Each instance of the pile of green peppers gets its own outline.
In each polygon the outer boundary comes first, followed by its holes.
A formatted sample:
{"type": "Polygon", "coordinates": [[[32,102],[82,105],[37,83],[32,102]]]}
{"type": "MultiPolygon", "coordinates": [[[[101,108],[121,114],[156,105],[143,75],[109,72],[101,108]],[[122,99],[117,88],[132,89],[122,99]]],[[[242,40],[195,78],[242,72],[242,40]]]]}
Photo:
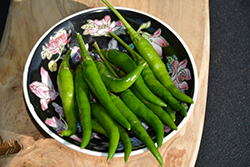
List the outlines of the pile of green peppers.
{"type": "Polygon", "coordinates": [[[112,50],[100,49],[95,41],[94,46],[94,52],[99,54],[102,60],[95,60],[88,52],[85,47],[82,37],[79,33],[76,34],[80,49],[81,61],[73,73],[69,62],[71,50],[68,50],[59,68],[57,78],[57,83],[66,120],[68,124],[68,129],[61,132],[61,135],[68,137],[76,133],[78,118],[82,127],[82,133],[83,137],[80,147],[85,148],[89,143],[91,138],[92,130],[101,133],[109,139],[109,147],[107,161],[111,160],[117,149],[119,141],[123,142],[125,155],[124,159],[126,163],[132,150],[132,145],[127,132],[132,130],[137,136],[148,148],[158,161],[161,166],[165,166],[158,150],[162,144],[164,136],[164,124],[169,126],[172,130],[178,130],[175,121],[175,114],[173,110],[178,112],[185,116],[187,115],[186,109],[179,102],[193,103],[192,98],[180,92],[174,85],[168,73],[164,64],[157,53],[149,42],[141,37],[138,33],[133,30],[120,15],[106,0],[102,0],[118,17],[123,23],[128,30],[132,40],[134,43],[138,53],[131,49],[128,45],[112,32],[109,33],[122,44],[130,54],[116,50],[112,50]],[[157,147],[143,126],[139,118],[143,119],[155,131],[157,147]]]}

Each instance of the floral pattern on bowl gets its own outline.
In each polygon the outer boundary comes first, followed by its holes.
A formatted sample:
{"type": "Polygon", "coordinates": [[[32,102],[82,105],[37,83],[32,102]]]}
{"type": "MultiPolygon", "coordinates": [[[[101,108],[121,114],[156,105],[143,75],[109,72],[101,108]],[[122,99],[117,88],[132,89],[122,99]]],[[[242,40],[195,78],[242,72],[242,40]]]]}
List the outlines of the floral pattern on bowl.
{"type": "MultiPolygon", "coordinates": [[[[56,82],[56,77],[58,68],[68,49],[72,48],[70,64],[74,70],[80,60],[80,52],[75,33],[79,31],[82,35],[89,53],[95,56],[97,55],[91,52],[94,48],[90,45],[96,40],[101,48],[116,49],[127,52],[118,42],[109,35],[110,30],[114,32],[119,36],[134,49],[134,47],[124,26],[107,8],[100,8],[87,11],[80,12],[65,19],[58,23],[46,32],[44,36],[40,38],[36,45],[31,52],[26,64],[24,74],[24,91],[25,99],[30,111],[40,126],[48,133],[57,140],[67,145],[72,148],[85,153],[99,155],[98,153],[106,154],[109,146],[108,139],[103,135],[93,132],[91,140],[88,146],[84,149],[79,148],[82,138],[80,123],[78,121],[78,129],[77,133],[69,137],[61,137],[61,131],[68,128],[67,122],[64,117],[63,110],[56,82]]],[[[195,98],[196,84],[195,77],[197,77],[196,68],[187,47],[183,47],[183,42],[180,42],[174,33],[162,22],[150,15],[137,11],[121,8],[120,12],[131,20],[131,24],[140,34],[151,43],[167,66],[170,75],[176,87],[184,93],[195,98]]],[[[145,146],[132,131],[129,134],[134,151],[140,152],[140,150],[145,150],[145,146]]],[[[178,131],[172,131],[166,124],[164,127],[165,137],[164,142],[173,136],[178,131]]],[[[148,126],[147,123],[142,121],[143,125],[154,141],[155,135],[151,127],[148,126]]],[[[176,124],[182,127],[187,118],[183,118],[180,114],[177,114],[176,124]]],[[[119,143],[116,156],[120,156],[124,150],[122,143],[119,143]]],[[[188,114],[191,113],[192,105],[184,103],[181,103],[188,109],[188,114]]]]}

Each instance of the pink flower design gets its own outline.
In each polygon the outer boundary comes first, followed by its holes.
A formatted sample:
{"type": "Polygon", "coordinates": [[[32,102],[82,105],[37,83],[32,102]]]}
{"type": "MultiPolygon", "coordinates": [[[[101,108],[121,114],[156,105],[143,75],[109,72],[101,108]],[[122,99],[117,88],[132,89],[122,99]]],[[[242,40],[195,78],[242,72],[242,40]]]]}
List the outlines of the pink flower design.
{"type": "Polygon", "coordinates": [[[42,50],[41,55],[42,59],[43,59],[47,58],[49,61],[52,56],[53,55],[59,53],[60,56],[61,54],[64,49],[65,45],[69,43],[70,42],[70,38],[71,32],[70,30],[68,34],[67,31],[63,29],[58,30],[60,31],[55,32],[55,35],[50,37],[49,43],[45,43],[45,46],[43,46],[43,52],[42,50]]]}
{"type": "Polygon", "coordinates": [[[187,90],[188,90],[188,86],[187,82],[184,81],[186,80],[190,80],[191,78],[190,70],[187,67],[186,69],[187,64],[187,60],[186,59],[184,60],[183,61],[179,63],[179,61],[177,60],[174,61],[172,65],[173,69],[171,78],[177,88],[182,91],[187,90]]]}
{"type": "Polygon", "coordinates": [[[169,45],[167,41],[161,36],[161,29],[158,29],[158,30],[154,32],[153,36],[148,37],[147,39],[151,44],[153,47],[157,52],[162,59],[162,47],[167,47],[169,45]]]}
{"type": "Polygon", "coordinates": [[[61,57],[61,56],[66,44],[68,44],[70,41],[71,30],[70,29],[68,34],[67,31],[63,29],[58,30],[60,31],[55,32],[55,35],[50,37],[49,43],[45,43],[45,46],[42,46],[41,57],[43,59],[47,58],[49,60],[51,59],[53,55],[58,54],[59,54],[56,60],[52,60],[48,63],[48,67],[51,72],[53,72],[57,70],[57,62],[61,57]]]}
{"type": "Polygon", "coordinates": [[[117,35],[120,34],[126,34],[125,32],[125,28],[121,22],[121,21],[114,22],[116,21],[111,22],[111,17],[108,15],[103,18],[104,19],[98,20],[87,20],[88,23],[81,26],[81,29],[84,29],[83,35],[101,36],[109,36],[109,32],[112,31],[116,33],[117,35]]]}
{"type": "MultiPolygon", "coordinates": [[[[51,117],[53,118],[47,118],[45,121],[45,123],[55,129],[55,132],[56,130],[58,134],[61,135],[61,133],[63,130],[67,130],[68,129],[67,126],[68,125],[66,125],[60,120],[56,117],[51,117]]],[[[72,135],[69,137],[77,141],[81,142],[82,140],[78,137],[76,135],[72,135]]]]}
{"type": "Polygon", "coordinates": [[[60,136],[62,131],[67,129],[67,126],[63,123],[56,117],[51,117],[53,118],[47,118],[45,121],[45,123],[55,129],[60,136]]]}
{"type": "Polygon", "coordinates": [[[81,139],[75,135],[74,134],[69,137],[77,141],[82,142],[82,139],[81,139]]]}
{"type": "Polygon", "coordinates": [[[40,98],[40,102],[42,110],[46,110],[48,107],[48,103],[53,100],[58,96],[58,92],[56,92],[52,82],[48,73],[42,66],[40,72],[41,76],[41,80],[42,82],[35,81],[33,82],[29,85],[30,89],[36,96],[40,98]]]}
{"type": "Polygon", "coordinates": [[[141,36],[143,37],[149,41],[153,47],[157,52],[162,59],[162,47],[165,47],[169,45],[169,43],[161,36],[161,32],[162,32],[160,28],[156,31],[155,31],[153,35],[145,31],[142,31],[142,30],[150,27],[151,25],[151,21],[148,21],[148,22],[141,24],[142,25],[138,28],[137,32],[143,35],[141,36]]]}

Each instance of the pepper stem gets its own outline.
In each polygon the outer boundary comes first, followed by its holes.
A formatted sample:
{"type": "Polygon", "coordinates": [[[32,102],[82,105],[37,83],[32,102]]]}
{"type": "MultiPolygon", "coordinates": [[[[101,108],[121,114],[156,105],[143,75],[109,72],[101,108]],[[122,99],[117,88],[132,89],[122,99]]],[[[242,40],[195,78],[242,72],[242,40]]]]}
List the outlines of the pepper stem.
{"type": "Polygon", "coordinates": [[[119,77],[114,70],[110,65],[110,63],[108,61],[103,55],[97,43],[98,42],[94,42],[93,46],[94,46],[97,52],[100,56],[101,58],[104,62],[108,68],[115,76],[116,77],[118,78],[119,77]]]}
{"type": "Polygon", "coordinates": [[[132,56],[137,65],[141,64],[145,62],[146,62],[141,56],[128,45],[119,37],[114,33],[112,32],[110,32],[110,35],[114,37],[118,42],[122,44],[125,48],[132,56]]]}
{"type": "Polygon", "coordinates": [[[83,40],[81,35],[78,33],[76,33],[80,49],[80,55],[83,60],[84,61],[93,60],[91,56],[89,54],[86,48],[83,40]]]}
{"type": "Polygon", "coordinates": [[[138,42],[142,38],[140,34],[133,29],[132,27],[124,18],[110,3],[105,0],[102,0],[111,10],[120,20],[126,28],[128,31],[130,35],[131,39],[134,43],[138,42]]]}

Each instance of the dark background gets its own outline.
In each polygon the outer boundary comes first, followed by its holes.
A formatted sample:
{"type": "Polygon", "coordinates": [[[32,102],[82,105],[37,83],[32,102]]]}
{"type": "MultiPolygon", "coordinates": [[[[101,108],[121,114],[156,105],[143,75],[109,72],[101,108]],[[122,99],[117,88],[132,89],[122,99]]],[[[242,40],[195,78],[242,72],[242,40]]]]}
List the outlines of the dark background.
{"type": "MultiPolygon", "coordinates": [[[[250,100],[249,90],[250,88],[250,0],[209,0],[210,20],[210,61],[209,76],[208,93],[205,120],[204,127],[198,158],[196,163],[196,167],[250,167],[250,135],[249,131],[250,127],[250,116],[249,112],[250,108],[249,104],[250,100]]],[[[1,39],[5,24],[9,7],[10,0],[1,0],[0,3],[1,8],[0,13],[0,39],[1,39]]]]}

